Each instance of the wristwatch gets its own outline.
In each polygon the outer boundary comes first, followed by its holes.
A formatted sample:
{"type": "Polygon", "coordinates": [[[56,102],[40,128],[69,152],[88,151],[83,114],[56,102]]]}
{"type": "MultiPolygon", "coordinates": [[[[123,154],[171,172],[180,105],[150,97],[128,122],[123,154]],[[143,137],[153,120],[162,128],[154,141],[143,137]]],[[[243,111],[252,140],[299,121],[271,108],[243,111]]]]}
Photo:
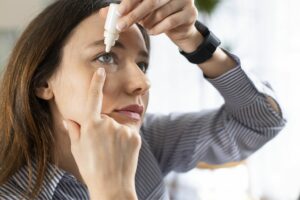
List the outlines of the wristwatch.
{"type": "Polygon", "coordinates": [[[203,63],[212,57],[217,48],[221,43],[219,39],[208,29],[205,25],[198,21],[196,21],[195,24],[196,29],[201,33],[204,38],[203,42],[199,45],[195,51],[190,53],[187,53],[181,50],[180,51],[181,54],[186,57],[188,61],[195,64],[199,64],[203,63]]]}

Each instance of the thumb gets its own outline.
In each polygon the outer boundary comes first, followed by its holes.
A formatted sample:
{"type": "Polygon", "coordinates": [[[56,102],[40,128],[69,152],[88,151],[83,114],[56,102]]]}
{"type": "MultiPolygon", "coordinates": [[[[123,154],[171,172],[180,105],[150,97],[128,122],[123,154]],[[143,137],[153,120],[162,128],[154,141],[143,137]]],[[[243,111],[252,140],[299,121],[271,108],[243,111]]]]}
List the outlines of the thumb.
{"type": "Polygon", "coordinates": [[[63,120],[63,123],[65,127],[66,128],[71,141],[71,144],[73,144],[77,143],[80,137],[80,128],[79,124],[71,120],[63,120]]]}

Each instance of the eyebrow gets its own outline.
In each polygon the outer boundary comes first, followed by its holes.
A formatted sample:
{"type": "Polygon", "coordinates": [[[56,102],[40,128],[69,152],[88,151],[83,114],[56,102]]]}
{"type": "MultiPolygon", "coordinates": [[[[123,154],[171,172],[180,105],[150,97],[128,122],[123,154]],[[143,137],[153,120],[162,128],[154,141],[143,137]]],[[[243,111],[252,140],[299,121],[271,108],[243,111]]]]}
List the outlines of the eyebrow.
{"type": "MultiPolygon", "coordinates": [[[[89,45],[88,46],[88,47],[99,46],[104,46],[104,39],[100,40],[98,40],[94,42],[89,45]]],[[[149,53],[147,51],[143,50],[139,51],[138,55],[144,57],[149,58],[149,53]]],[[[125,50],[126,48],[121,42],[117,41],[116,42],[114,46],[114,47],[119,48],[125,50]]]]}

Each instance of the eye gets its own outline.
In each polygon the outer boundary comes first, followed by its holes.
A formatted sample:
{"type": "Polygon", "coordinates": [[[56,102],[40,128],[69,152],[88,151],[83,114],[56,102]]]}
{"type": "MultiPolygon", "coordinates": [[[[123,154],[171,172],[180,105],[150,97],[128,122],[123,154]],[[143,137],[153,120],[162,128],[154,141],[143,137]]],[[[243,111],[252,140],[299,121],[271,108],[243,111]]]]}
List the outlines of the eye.
{"type": "Polygon", "coordinates": [[[106,53],[104,54],[99,56],[97,59],[100,63],[105,64],[116,64],[114,56],[112,53],[106,53]]]}
{"type": "Polygon", "coordinates": [[[142,62],[138,63],[139,68],[140,68],[145,74],[148,68],[148,66],[149,64],[145,62],[142,62]]]}

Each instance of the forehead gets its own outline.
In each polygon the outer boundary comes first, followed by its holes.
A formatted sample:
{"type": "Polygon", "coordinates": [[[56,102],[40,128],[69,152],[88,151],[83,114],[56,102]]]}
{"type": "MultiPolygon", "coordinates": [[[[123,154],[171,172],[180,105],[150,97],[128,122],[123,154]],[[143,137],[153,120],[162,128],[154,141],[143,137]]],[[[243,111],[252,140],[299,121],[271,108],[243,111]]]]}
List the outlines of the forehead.
{"type": "MultiPolygon", "coordinates": [[[[104,39],[104,26],[106,17],[106,13],[104,14],[99,14],[97,11],[96,13],[83,20],[77,27],[73,30],[68,42],[66,43],[71,43],[74,45],[79,45],[84,48],[95,41],[104,39]]],[[[135,49],[147,51],[147,50],[144,38],[142,34],[137,25],[134,25],[124,32],[121,33],[119,41],[123,43],[125,46],[129,46],[135,49]]]]}

